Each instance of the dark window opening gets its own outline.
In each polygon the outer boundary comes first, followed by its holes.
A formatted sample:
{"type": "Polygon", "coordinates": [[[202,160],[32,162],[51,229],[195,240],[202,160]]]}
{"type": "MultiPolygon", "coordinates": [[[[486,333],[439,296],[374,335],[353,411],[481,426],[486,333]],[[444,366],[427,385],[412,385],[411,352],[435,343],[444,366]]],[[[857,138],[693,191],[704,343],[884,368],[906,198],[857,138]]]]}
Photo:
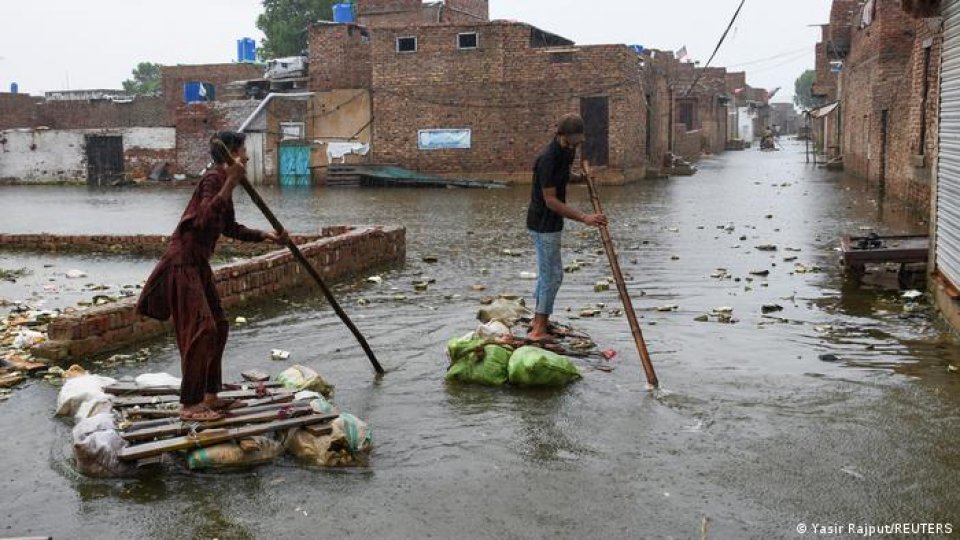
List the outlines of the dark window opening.
{"type": "Polygon", "coordinates": [[[696,101],[686,100],[679,103],[679,122],[686,126],[687,131],[693,131],[696,127],[696,101]]]}
{"type": "Polygon", "coordinates": [[[932,54],[930,46],[924,49],[924,62],[923,85],[920,124],[920,136],[918,154],[922,156],[926,155],[927,133],[927,118],[929,103],[929,97],[931,86],[930,82],[932,54]]]}
{"type": "Polygon", "coordinates": [[[479,45],[477,44],[479,43],[478,34],[474,32],[475,33],[468,33],[458,34],[458,49],[477,49],[479,45]]]}
{"type": "Polygon", "coordinates": [[[552,63],[573,63],[575,60],[575,56],[573,52],[561,52],[557,53],[550,53],[550,59],[552,63]]]}
{"type": "Polygon", "coordinates": [[[397,52],[417,52],[417,37],[398,37],[397,40],[397,52]]]}
{"type": "Polygon", "coordinates": [[[575,42],[557,35],[546,32],[534,27],[531,27],[530,42],[530,47],[533,48],[560,47],[567,47],[574,46],[575,42]]]}

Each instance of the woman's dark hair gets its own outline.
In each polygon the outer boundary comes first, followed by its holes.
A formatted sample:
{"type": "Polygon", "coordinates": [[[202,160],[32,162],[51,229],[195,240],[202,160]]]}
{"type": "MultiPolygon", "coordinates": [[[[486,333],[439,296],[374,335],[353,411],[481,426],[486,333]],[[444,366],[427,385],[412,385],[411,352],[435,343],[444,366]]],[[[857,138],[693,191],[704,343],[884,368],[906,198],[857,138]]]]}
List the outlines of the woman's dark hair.
{"type": "Polygon", "coordinates": [[[210,142],[210,151],[211,157],[216,164],[223,164],[228,162],[228,156],[223,147],[225,146],[231,153],[244,146],[246,135],[240,132],[224,131],[215,133],[210,142]]]}

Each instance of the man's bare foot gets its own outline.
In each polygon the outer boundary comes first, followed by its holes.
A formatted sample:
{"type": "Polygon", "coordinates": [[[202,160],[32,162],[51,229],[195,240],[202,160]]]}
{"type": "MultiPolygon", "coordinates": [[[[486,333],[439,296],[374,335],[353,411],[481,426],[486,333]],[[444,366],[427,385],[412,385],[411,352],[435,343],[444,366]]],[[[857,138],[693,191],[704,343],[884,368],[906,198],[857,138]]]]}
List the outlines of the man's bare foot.
{"type": "Polygon", "coordinates": [[[538,332],[532,332],[528,333],[526,338],[528,342],[541,343],[555,343],[555,339],[552,335],[548,333],[538,332]]]}
{"type": "Polygon", "coordinates": [[[205,404],[202,403],[188,406],[181,406],[179,414],[182,421],[203,422],[221,420],[223,415],[213,410],[205,404]]]}

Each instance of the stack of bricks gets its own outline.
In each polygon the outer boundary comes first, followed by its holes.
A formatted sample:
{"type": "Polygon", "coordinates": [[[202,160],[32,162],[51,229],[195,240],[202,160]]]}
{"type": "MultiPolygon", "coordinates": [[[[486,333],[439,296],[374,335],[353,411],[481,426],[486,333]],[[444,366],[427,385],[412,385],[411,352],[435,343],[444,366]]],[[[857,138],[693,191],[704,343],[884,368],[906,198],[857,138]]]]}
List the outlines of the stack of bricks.
{"type": "MultiPolygon", "coordinates": [[[[141,317],[135,313],[135,299],[128,299],[117,303],[94,308],[80,313],[60,316],[51,322],[49,328],[49,340],[32,351],[37,356],[54,360],[76,359],[113,351],[164,335],[170,330],[170,325],[141,317]]],[[[301,251],[326,280],[342,279],[377,267],[403,263],[406,257],[405,229],[398,227],[370,227],[345,230],[341,229],[342,233],[300,246],[301,251]]],[[[291,254],[285,251],[277,251],[249,260],[227,265],[216,269],[214,273],[217,288],[224,306],[228,310],[248,303],[275,297],[283,291],[311,285],[309,275],[301,269],[291,254]]]]}

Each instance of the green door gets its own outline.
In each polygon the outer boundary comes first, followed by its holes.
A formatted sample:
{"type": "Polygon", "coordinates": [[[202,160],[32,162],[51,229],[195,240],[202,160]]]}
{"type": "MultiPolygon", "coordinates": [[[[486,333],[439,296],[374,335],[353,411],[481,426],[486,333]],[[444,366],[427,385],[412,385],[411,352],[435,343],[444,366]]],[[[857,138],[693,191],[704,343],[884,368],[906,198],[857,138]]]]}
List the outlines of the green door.
{"type": "Polygon", "coordinates": [[[310,147],[301,145],[280,146],[280,162],[279,173],[281,186],[309,186],[311,183],[310,160],[310,147]]]}

